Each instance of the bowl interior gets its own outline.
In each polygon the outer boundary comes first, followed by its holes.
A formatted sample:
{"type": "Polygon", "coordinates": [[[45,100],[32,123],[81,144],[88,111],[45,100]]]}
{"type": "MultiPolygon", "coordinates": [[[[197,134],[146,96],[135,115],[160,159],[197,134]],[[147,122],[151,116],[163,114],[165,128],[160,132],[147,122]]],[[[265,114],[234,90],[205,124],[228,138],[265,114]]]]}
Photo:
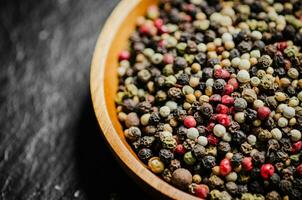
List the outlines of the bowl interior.
{"type": "Polygon", "coordinates": [[[106,65],[104,71],[105,76],[104,77],[104,93],[105,97],[106,105],[108,109],[108,113],[112,122],[112,123],[120,137],[123,143],[130,151],[133,155],[137,158],[136,154],[132,150],[130,146],[125,139],[122,127],[117,117],[117,112],[116,112],[114,99],[116,95],[118,84],[117,67],[118,69],[118,55],[121,50],[128,48],[128,40],[132,32],[134,31],[136,22],[138,16],[142,16],[145,14],[146,10],[149,6],[153,4],[153,5],[157,3],[157,0],[144,0],[139,2],[131,12],[126,17],[116,33],[115,34],[114,39],[111,44],[106,61],[106,65]]]}
{"type": "Polygon", "coordinates": [[[117,74],[118,62],[118,55],[120,51],[128,47],[128,39],[135,28],[135,24],[138,17],[144,15],[148,7],[156,4],[159,0],[122,0],[107,21],[98,40],[93,57],[91,69],[91,94],[95,113],[104,135],[111,149],[125,170],[141,184],[146,189],[172,199],[197,199],[197,198],[174,187],[164,181],[151,172],[138,158],[125,139],[122,127],[118,120],[114,101],[118,85],[118,78],[117,74]]]}

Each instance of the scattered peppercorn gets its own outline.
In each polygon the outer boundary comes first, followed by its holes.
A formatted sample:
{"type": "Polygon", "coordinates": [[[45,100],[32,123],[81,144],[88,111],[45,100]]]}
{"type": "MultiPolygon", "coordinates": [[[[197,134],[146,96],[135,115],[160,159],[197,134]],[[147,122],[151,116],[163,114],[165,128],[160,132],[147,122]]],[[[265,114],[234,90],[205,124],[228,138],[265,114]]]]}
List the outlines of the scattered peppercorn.
{"type": "Polygon", "coordinates": [[[141,160],[148,165],[149,169],[176,187],[189,192],[203,199],[229,200],[233,199],[250,200],[261,200],[302,199],[302,168],[301,164],[302,136],[302,77],[300,73],[302,69],[302,24],[301,20],[302,4],[297,0],[269,0],[265,1],[251,0],[238,1],[170,0],[159,0],[159,6],[152,6],[147,9],[146,16],[138,19],[136,29],[129,39],[129,48],[118,53],[119,66],[117,70],[119,83],[116,99],[118,118],[123,126],[124,136],[141,160]]]}

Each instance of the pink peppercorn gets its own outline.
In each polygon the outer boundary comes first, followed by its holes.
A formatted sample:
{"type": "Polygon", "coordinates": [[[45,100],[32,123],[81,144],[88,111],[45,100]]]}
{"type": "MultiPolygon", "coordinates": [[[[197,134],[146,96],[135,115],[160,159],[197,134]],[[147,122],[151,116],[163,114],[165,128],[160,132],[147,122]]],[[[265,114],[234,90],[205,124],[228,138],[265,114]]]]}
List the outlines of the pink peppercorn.
{"type": "Polygon", "coordinates": [[[217,69],[216,71],[215,69],[214,75],[216,78],[227,79],[230,77],[230,74],[227,70],[223,69],[217,69]]]}
{"type": "Polygon", "coordinates": [[[243,158],[242,162],[242,166],[245,171],[251,171],[253,168],[252,158],[250,157],[246,157],[244,158],[243,158]]]}
{"type": "Polygon", "coordinates": [[[131,55],[129,51],[125,50],[124,50],[120,52],[119,55],[119,61],[125,60],[129,60],[131,55]]]}
{"type": "Polygon", "coordinates": [[[239,85],[239,84],[236,78],[232,78],[230,79],[229,79],[227,83],[233,86],[234,90],[238,89],[239,85]]]}
{"type": "Polygon", "coordinates": [[[292,153],[294,154],[301,150],[302,148],[302,141],[297,141],[299,142],[295,142],[292,146],[292,153]]]}
{"type": "Polygon", "coordinates": [[[154,21],[154,26],[159,29],[159,28],[163,26],[164,23],[162,19],[160,18],[156,19],[154,21]]]}
{"type": "Polygon", "coordinates": [[[233,105],[234,103],[234,98],[228,95],[224,95],[224,97],[223,95],[221,100],[222,104],[229,105],[233,105]]]}
{"type": "Polygon", "coordinates": [[[274,173],[275,170],[273,165],[271,164],[264,164],[263,166],[262,164],[260,171],[262,178],[266,180],[270,178],[274,173]]]}
{"type": "Polygon", "coordinates": [[[163,61],[165,64],[172,64],[174,62],[174,58],[173,55],[169,54],[164,54],[163,61]]]}
{"type": "Polygon", "coordinates": [[[296,169],[296,173],[300,176],[302,176],[302,164],[301,164],[297,166],[296,169]]]}
{"type": "Polygon", "coordinates": [[[228,115],[224,114],[217,114],[216,117],[217,122],[222,125],[226,127],[229,127],[231,123],[230,117],[228,115]]]}
{"type": "Polygon", "coordinates": [[[258,110],[258,114],[257,112],[258,117],[260,120],[264,120],[264,119],[268,118],[271,112],[271,111],[268,107],[264,106],[260,107],[258,110]]]}
{"type": "Polygon", "coordinates": [[[194,189],[195,193],[196,196],[203,199],[206,199],[209,193],[209,189],[207,185],[203,184],[199,184],[197,185],[196,185],[194,189]]]}
{"type": "Polygon", "coordinates": [[[187,128],[191,128],[196,126],[196,121],[193,116],[186,116],[184,119],[184,124],[187,128]]]}
{"type": "Polygon", "coordinates": [[[143,24],[140,28],[139,30],[141,34],[148,35],[150,34],[150,26],[146,24],[143,24]]]}
{"type": "Polygon", "coordinates": [[[278,42],[277,45],[277,49],[280,51],[282,51],[287,48],[287,42],[278,42]]]}
{"type": "Polygon", "coordinates": [[[210,134],[207,136],[208,142],[210,145],[217,145],[219,141],[219,139],[212,134],[210,134]]]}
{"type": "Polygon", "coordinates": [[[220,162],[219,170],[221,175],[224,176],[228,175],[232,170],[232,168],[231,163],[229,159],[226,158],[224,159],[220,162]]]}
{"type": "Polygon", "coordinates": [[[231,115],[235,113],[235,108],[236,107],[233,106],[229,107],[229,114],[231,114],[231,115]]]}
{"type": "Polygon", "coordinates": [[[217,103],[221,102],[221,96],[219,94],[215,94],[213,95],[209,98],[209,102],[217,103]]]}
{"type": "Polygon", "coordinates": [[[218,104],[216,108],[216,112],[220,114],[228,114],[229,113],[229,109],[226,105],[220,104],[218,104]]]}
{"type": "Polygon", "coordinates": [[[215,125],[215,123],[211,122],[210,122],[206,128],[206,129],[208,132],[212,132],[215,125]]]}
{"type": "Polygon", "coordinates": [[[175,151],[174,149],[175,153],[180,154],[178,155],[182,155],[185,154],[186,150],[183,145],[184,144],[178,144],[175,149],[175,151]]]}
{"type": "Polygon", "coordinates": [[[233,93],[234,91],[234,87],[230,84],[226,84],[224,88],[223,94],[225,95],[229,95],[233,93]]]}

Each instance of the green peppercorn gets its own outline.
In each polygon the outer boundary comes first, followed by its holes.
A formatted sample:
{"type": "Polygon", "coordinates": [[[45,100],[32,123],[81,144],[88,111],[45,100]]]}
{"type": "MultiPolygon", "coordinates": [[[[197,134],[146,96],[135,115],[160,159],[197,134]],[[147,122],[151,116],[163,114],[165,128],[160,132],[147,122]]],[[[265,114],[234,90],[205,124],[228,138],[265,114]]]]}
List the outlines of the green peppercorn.
{"type": "Polygon", "coordinates": [[[185,153],[183,158],[184,162],[188,165],[193,165],[196,161],[196,160],[191,151],[190,151],[186,153],[185,153]]]}

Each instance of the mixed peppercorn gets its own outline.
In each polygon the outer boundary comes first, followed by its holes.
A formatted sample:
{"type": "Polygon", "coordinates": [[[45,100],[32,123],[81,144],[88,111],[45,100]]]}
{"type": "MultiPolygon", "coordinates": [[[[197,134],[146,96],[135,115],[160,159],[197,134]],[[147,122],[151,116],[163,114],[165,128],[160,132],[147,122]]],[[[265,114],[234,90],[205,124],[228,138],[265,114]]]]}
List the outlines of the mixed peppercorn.
{"type": "Polygon", "coordinates": [[[233,199],[250,200],[261,200],[302,199],[302,142],[301,138],[302,124],[302,58],[302,0],[244,0],[240,1],[198,0],[160,0],[159,6],[150,6],[145,17],[137,18],[137,28],[130,38],[129,50],[122,51],[119,56],[120,65],[118,69],[119,79],[119,86],[116,98],[118,117],[123,125],[125,136],[142,162],[146,163],[151,171],[176,187],[204,199],[229,200],[233,199]]]}

